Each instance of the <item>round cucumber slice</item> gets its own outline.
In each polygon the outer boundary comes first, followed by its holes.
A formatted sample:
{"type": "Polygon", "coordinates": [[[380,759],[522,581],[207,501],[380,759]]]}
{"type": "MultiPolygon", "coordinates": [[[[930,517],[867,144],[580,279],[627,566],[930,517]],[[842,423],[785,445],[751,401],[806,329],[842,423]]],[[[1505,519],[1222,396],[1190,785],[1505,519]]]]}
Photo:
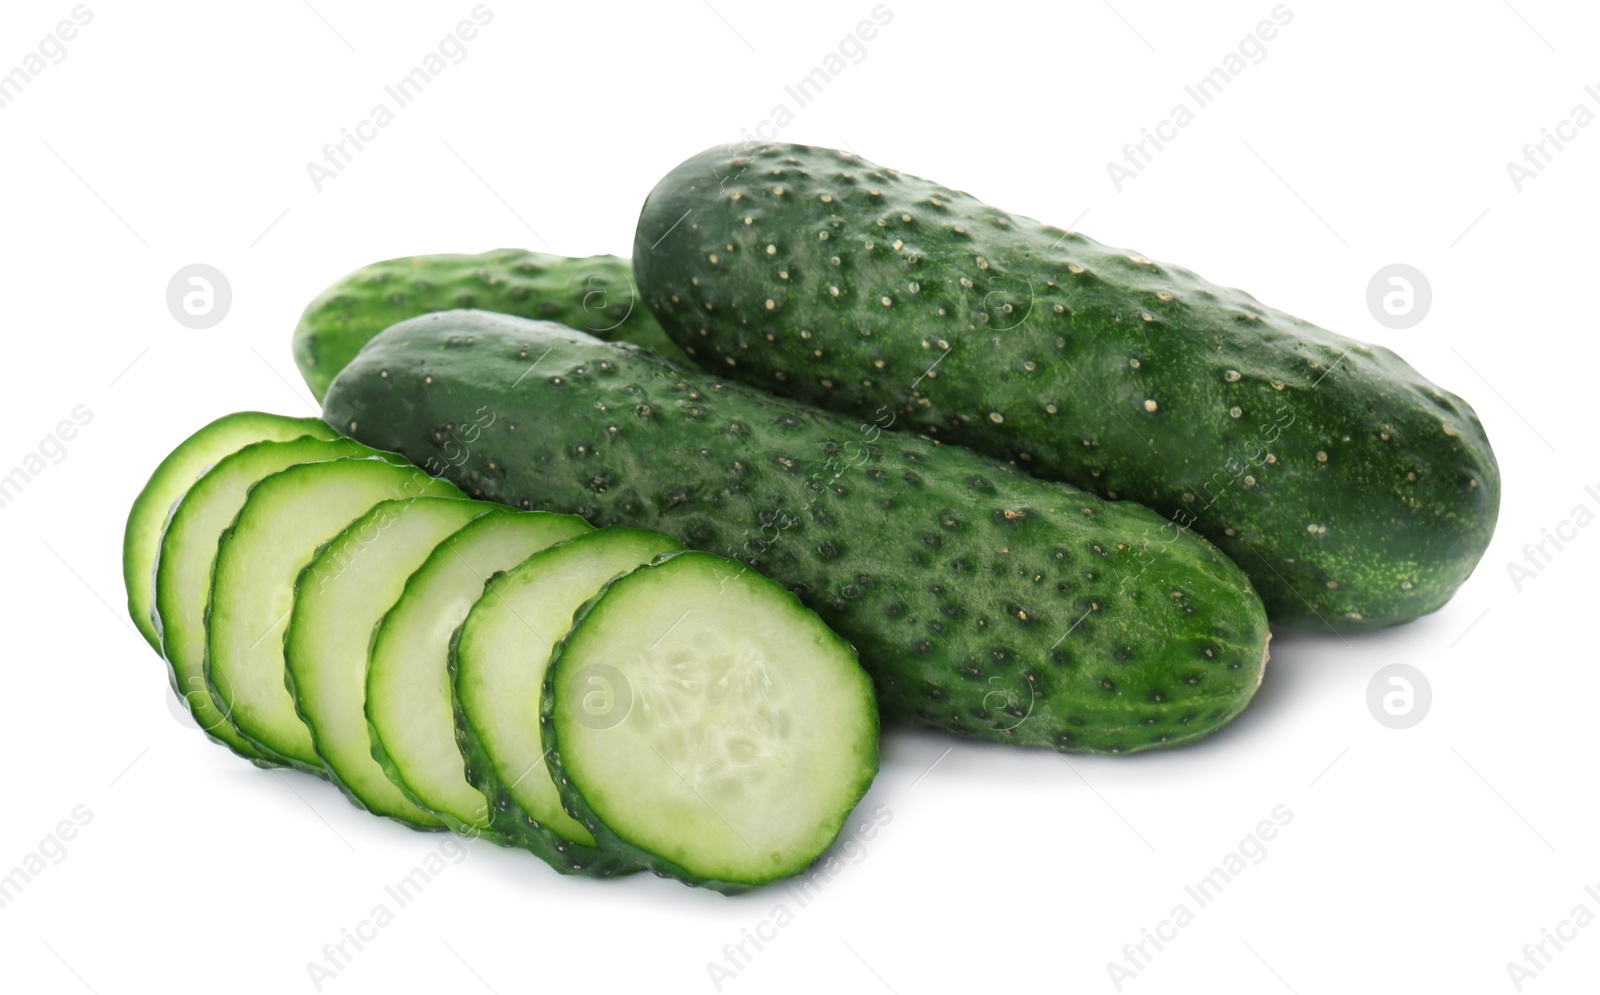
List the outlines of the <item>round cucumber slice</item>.
{"type": "Polygon", "coordinates": [[[575,612],[610,580],[682,545],[662,534],[614,526],[579,536],[535,555],[490,583],[464,622],[454,644],[455,688],[461,711],[469,775],[506,819],[521,819],[529,828],[527,847],[558,870],[602,875],[639,867],[635,861],[619,859],[597,847],[594,835],[563,810],[561,797],[546,765],[547,746],[541,739],[540,700],[547,664],[556,645],[568,633],[575,612]]]}
{"type": "Polygon", "coordinates": [[[449,536],[488,509],[483,503],[436,497],[384,501],[372,507],[324,547],[299,576],[284,646],[284,659],[295,706],[330,777],[360,808],[421,828],[442,828],[443,821],[408,800],[374,759],[365,708],[369,648],[378,623],[399,598],[408,577],[449,536]]]}
{"type": "Polygon", "coordinates": [[[337,439],[339,434],[319,419],[287,417],[259,412],[241,412],[226,415],[200,429],[175,448],[157,467],[132,505],[125,527],[123,549],[123,570],[129,613],[138,630],[157,652],[161,652],[160,637],[151,618],[153,573],[163,528],[171,508],[207,468],[223,457],[251,443],[262,441],[285,441],[305,436],[326,439],[337,439]]]}
{"type": "Polygon", "coordinates": [[[564,801],[605,847],[630,855],[659,874],[730,893],[801,872],[828,848],[878,771],[878,718],[873,688],[853,649],[783,587],[731,561],[703,552],[680,552],[616,579],[584,607],[550,664],[542,704],[550,766],[564,801]]]}
{"type": "Polygon", "coordinates": [[[396,603],[383,618],[374,635],[367,674],[366,715],[371,734],[371,753],[395,786],[414,804],[433,813],[458,832],[505,844],[517,843],[525,831],[525,820],[492,811],[487,797],[466,777],[464,758],[458,744],[449,662],[450,640],[493,575],[513,568],[533,554],[564,540],[593,530],[578,516],[518,511],[489,504],[487,512],[442,541],[410,577],[396,603]]]}
{"type": "Polygon", "coordinates": [[[326,440],[308,436],[288,441],[255,442],[219,459],[177,502],[162,534],[155,562],[155,597],[152,617],[169,670],[174,691],[189,708],[199,726],[214,739],[249,760],[264,764],[269,760],[233,727],[226,712],[219,709],[206,688],[204,666],[206,639],[205,619],[220,534],[235,520],[251,486],[263,478],[295,464],[379,453],[349,439],[326,440]]]}
{"type": "Polygon", "coordinates": [[[232,526],[220,537],[207,618],[206,682],[215,702],[250,743],[270,759],[322,776],[326,772],[287,688],[283,636],[293,606],[296,580],[320,548],[379,501],[414,496],[462,497],[461,491],[412,467],[396,465],[379,458],[348,458],[291,466],[256,483],[232,526]]]}

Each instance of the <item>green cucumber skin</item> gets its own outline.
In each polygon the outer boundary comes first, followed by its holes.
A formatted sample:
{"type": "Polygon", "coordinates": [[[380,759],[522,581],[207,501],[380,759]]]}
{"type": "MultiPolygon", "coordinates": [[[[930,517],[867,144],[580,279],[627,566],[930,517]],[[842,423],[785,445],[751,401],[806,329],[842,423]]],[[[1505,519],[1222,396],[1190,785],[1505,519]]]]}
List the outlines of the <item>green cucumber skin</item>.
{"type": "Polygon", "coordinates": [[[1500,494],[1499,469],[1480,422],[1468,403],[1434,386],[1393,353],[1339,336],[1174,267],[984,205],[972,196],[829,149],[769,144],[708,150],[678,166],[650,193],[639,222],[634,265],[642,296],[670,335],[708,369],[773,392],[862,417],[888,409],[906,426],[1108,497],[1138,501],[1208,537],[1248,572],[1275,624],[1357,630],[1402,623],[1440,608],[1473,570],[1493,534],[1500,494]]]}
{"type": "Polygon", "coordinates": [[[1264,610],[1243,573],[1209,544],[1147,510],[1023,475],[1003,463],[903,433],[863,431],[872,428],[738,384],[680,371],[656,357],[551,325],[477,312],[454,312],[406,321],[374,339],[330,387],[323,412],[330,425],[378,448],[398,451],[478,497],[526,508],[579,513],[596,526],[618,523],[664,531],[694,548],[738,559],[788,587],[858,649],[887,718],[933,725],[961,735],[1076,752],[1128,752],[1196,740],[1240,712],[1261,680],[1268,632],[1264,610]]]}
{"type": "MultiPolygon", "coordinates": [[[[525,849],[562,874],[598,877],[610,877],[635,873],[643,869],[641,864],[627,855],[565,839],[530,816],[511,796],[494,772],[493,762],[467,716],[459,697],[452,692],[452,703],[455,715],[458,745],[465,761],[467,779],[489,799],[491,826],[486,830],[468,826],[468,835],[479,835],[498,844],[525,849]]],[[[451,641],[449,655],[449,684],[454,689],[458,667],[458,646],[462,629],[458,626],[451,641]]]]}
{"type": "MultiPolygon", "coordinates": [[[[496,830],[493,824],[487,827],[463,820],[453,813],[431,807],[407,780],[405,774],[386,746],[379,722],[375,720],[372,698],[372,670],[369,662],[367,713],[372,756],[392,782],[410,802],[440,818],[455,834],[473,838],[482,838],[501,846],[511,847],[526,846],[517,839],[496,830]]],[[[405,593],[374,632],[372,654],[375,661],[384,624],[406,601],[421,576],[440,557],[461,555],[454,545],[464,534],[468,534],[486,518],[519,515],[516,511],[492,505],[486,513],[448,538],[437,547],[426,562],[408,579],[405,593]]],[[[446,659],[448,678],[446,684],[455,718],[456,741],[466,761],[464,742],[464,715],[454,692],[453,652],[447,652],[446,659]]],[[[574,518],[573,525],[587,530],[589,526],[574,518]]],[[[491,821],[497,813],[490,811],[491,821]]]]}
{"type": "MultiPolygon", "coordinates": [[[[540,708],[543,742],[548,751],[546,759],[566,812],[590,830],[605,850],[630,858],[641,869],[647,869],[657,876],[676,880],[693,887],[701,887],[727,895],[741,894],[780,878],[756,882],[723,880],[697,875],[676,863],[635,845],[615,832],[601,820],[563,767],[554,717],[557,681],[561,663],[571,635],[615,584],[625,578],[626,573],[610,581],[576,611],[567,637],[557,643],[546,673],[540,708]]],[[[878,759],[874,756],[871,775],[864,779],[860,789],[842,814],[835,836],[867,792],[878,771],[878,759]]],[[[662,553],[651,565],[659,565],[675,557],[701,554],[679,550],[662,553]]],[[[877,741],[878,728],[874,723],[872,740],[877,741]]],[[[804,867],[793,871],[800,874],[804,867]]]]}
{"type": "Polygon", "coordinates": [[[378,262],[353,272],[322,292],[306,309],[293,336],[293,358],[313,395],[320,401],[332,379],[368,340],[390,325],[426,313],[458,308],[475,308],[559,322],[608,340],[623,339],[681,360],[683,352],[671,342],[634,292],[629,260],[607,255],[573,258],[515,249],[500,249],[477,254],[442,254],[405,257],[378,262]]]}
{"type": "Polygon", "coordinates": [[[313,418],[295,418],[250,411],[224,415],[196,431],[165,457],[153,472],[132,505],[124,530],[123,549],[123,571],[129,614],[139,632],[158,654],[162,653],[160,635],[152,614],[152,572],[164,525],[174,505],[210,464],[249,443],[267,440],[285,441],[305,434],[329,439],[337,436],[313,418]],[[217,446],[219,437],[229,442],[217,446]]]}

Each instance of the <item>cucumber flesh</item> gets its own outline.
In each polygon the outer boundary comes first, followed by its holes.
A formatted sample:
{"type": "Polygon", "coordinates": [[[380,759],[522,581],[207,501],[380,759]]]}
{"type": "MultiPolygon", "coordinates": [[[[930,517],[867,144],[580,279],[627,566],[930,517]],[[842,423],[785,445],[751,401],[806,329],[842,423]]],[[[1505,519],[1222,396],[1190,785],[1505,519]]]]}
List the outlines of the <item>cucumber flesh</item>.
{"type": "Polygon", "coordinates": [[[215,702],[251,744],[270,759],[322,776],[326,772],[286,685],[283,634],[293,607],[296,579],[322,546],[377,502],[411,496],[460,497],[460,491],[411,467],[396,465],[379,458],[346,458],[293,466],[263,479],[253,487],[236,521],[220,538],[207,616],[206,681],[215,702]]]}
{"type": "Polygon", "coordinates": [[[593,530],[578,516],[516,511],[495,505],[483,505],[488,511],[442,541],[406,582],[404,592],[383,618],[374,635],[367,674],[366,717],[371,730],[371,755],[410,802],[432,812],[456,831],[505,843],[517,842],[519,825],[510,825],[510,834],[493,829],[488,798],[466,778],[464,757],[458,745],[449,666],[450,640],[494,574],[513,568],[533,554],[557,542],[593,530]]]}
{"type": "Polygon", "coordinates": [[[333,781],[361,808],[422,828],[439,828],[445,823],[406,798],[373,757],[365,710],[365,692],[369,648],[377,625],[399,597],[409,576],[444,539],[487,510],[482,503],[446,498],[419,498],[384,501],[374,506],[331,541],[300,574],[284,646],[284,659],[296,708],[311,733],[313,745],[333,781]]]}
{"type": "Polygon", "coordinates": [[[575,611],[615,576],[640,566],[662,553],[682,549],[676,541],[657,533],[614,527],[580,536],[541,552],[491,582],[463,623],[454,648],[456,690],[467,734],[471,775],[499,810],[502,800],[555,836],[546,850],[533,850],[559,870],[577,870],[600,855],[592,832],[564,811],[561,798],[546,766],[546,749],[540,733],[540,701],[546,668],[556,644],[569,632],[575,611]]]}
{"type": "Polygon", "coordinates": [[[284,441],[306,436],[332,440],[339,435],[318,418],[293,418],[258,412],[237,412],[215,420],[186,439],[159,464],[132,505],[125,527],[123,550],[123,571],[130,618],[152,648],[161,653],[160,638],[151,618],[153,573],[164,524],[172,507],[206,469],[226,455],[257,441],[284,441]]]}
{"type": "Polygon", "coordinates": [[[167,662],[174,691],[190,710],[202,730],[243,757],[262,763],[268,759],[241,735],[211,697],[205,683],[206,615],[219,537],[237,516],[252,485],[263,478],[295,464],[378,453],[352,440],[328,440],[307,436],[293,440],[255,442],[219,459],[177,502],[162,534],[156,559],[153,621],[167,662]]]}
{"type": "Polygon", "coordinates": [[[564,799],[605,846],[634,857],[656,872],[722,891],[737,891],[801,872],[827,849],[876,774],[878,721],[874,691],[852,648],[783,587],[732,561],[703,552],[682,552],[621,576],[585,607],[551,664],[542,703],[551,762],[564,799]]]}

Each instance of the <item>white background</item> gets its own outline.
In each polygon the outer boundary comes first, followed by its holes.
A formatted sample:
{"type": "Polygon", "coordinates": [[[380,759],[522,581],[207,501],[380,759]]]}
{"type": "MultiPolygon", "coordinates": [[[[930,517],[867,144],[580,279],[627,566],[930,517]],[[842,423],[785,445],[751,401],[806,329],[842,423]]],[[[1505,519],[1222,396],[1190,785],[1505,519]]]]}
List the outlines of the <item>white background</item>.
{"type": "MultiPolygon", "coordinates": [[[[1518,592],[1505,566],[1596,495],[1594,238],[1600,127],[1590,126],[1518,193],[1505,167],[1600,85],[1594,9],[1555,0],[1473,0],[1459,4],[1289,1],[1293,23],[1121,193],[1105,170],[1271,11],[1271,0],[943,5],[887,0],[894,19],[782,133],[969,190],[988,202],[1184,265],[1327,327],[1388,346],[1477,406],[1505,475],[1500,529],[1478,572],[1442,612],[1399,629],[1357,637],[1279,636],[1261,693],[1243,717],[1203,744],[1165,754],[1099,759],[977,745],[899,728],[884,735],[882,773],[851,826],[882,804],[893,821],[804,909],[780,887],[732,900],[646,876],[612,883],[561,878],[527,855],[472,845],[323,991],[715,991],[706,965],[783,903],[794,915],[724,992],[1116,992],[1105,965],[1185,901],[1197,915],[1124,992],[1515,992],[1506,964],[1582,904],[1600,914],[1593,748],[1600,680],[1593,626],[1600,528],[1587,528],[1518,592]],[[1397,260],[1421,268],[1433,286],[1432,313],[1408,331],[1381,327],[1364,303],[1369,277],[1397,260]],[[1433,709],[1415,728],[1394,732],[1368,714],[1367,683],[1391,662],[1418,666],[1433,686],[1433,709]],[[1281,804],[1294,819],[1208,908],[1183,893],[1281,804]]],[[[0,875],[21,862],[79,804],[94,818],[0,914],[0,974],[11,992],[312,992],[307,969],[442,840],[363,815],[324,782],[251,768],[173,717],[162,667],[125,621],[118,560],[125,511],[155,463],[197,426],[238,408],[311,413],[288,349],[298,312],[320,288],[356,266],[395,255],[519,246],[567,254],[628,253],[638,205],[658,177],[683,158],[753,127],[872,10],[871,0],[523,4],[490,0],[494,22],[320,194],[304,168],[465,17],[473,2],[91,3],[95,19],[1,115],[0,279],[6,290],[0,472],[20,463],[77,404],[94,419],[0,514],[7,653],[1,722],[0,875]],[[163,303],[168,278],[195,261],[218,266],[233,283],[232,313],[207,332],[180,327],[163,303]]],[[[71,0],[12,2],[0,9],[0,73],[19,62],[72,8],[71,0]]],[[[1524,991],[1589,992],[1600,973],[1600,926],[1586,927],[1524,991]]]]}

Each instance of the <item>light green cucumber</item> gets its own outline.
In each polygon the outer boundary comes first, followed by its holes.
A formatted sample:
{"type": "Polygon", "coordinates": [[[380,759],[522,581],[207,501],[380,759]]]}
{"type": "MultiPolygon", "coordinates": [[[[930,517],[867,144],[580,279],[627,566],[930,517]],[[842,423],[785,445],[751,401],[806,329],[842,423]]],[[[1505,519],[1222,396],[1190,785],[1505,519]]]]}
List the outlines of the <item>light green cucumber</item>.
{"type": "Polygon", "coordinates": [[[226,455],[252,443],[262,441],[281,441],[307,436],[332,440],[338,434],[318,419],[295,418],[250,411],[226,415],[205,426],[186,439],[159,464],[132,505],[123,534],[123,574],[129,614],[139,632],[158,654],[161,650],[160,637],[151,618],[155,564],[162,533],[169,511],[205,470],[226,455]]]}
{"type": "Polygon", "coordinates": [[[540,552],[491,581],[462,624],[452,650],[456,695],[469,777],[491,801],[495,828],[506,835],[520,834],[522,844],[561,872],[607,875],[638,868],[635,861],[599,846],[591,830],[568,814],[547,766],[549,744],[542,742],[540,700],[547,665],[557,644],[567,635],[575,612],[609,580],[682,545],[664,535],[634,529],[608,528],[578,536],[540,552]]]}
{"type": "Polygon", "coordinates": [[[394,784],[412,803],[430,812],[459,833],[486,838],[498,843],[522,845],[527,821],[504,814],[496,817],[485,794],[466,777],[464,758],[458,744],[449,657],[451,639],[491,577],[512,568],[552,544],[592,530],[580,517],[520,511],[484,504],[487,511],[442,541],[406,581],[403,593],[384,616],[373,638],[368,668],[365,706],[373,756],[394,784]]]}
{"type": "Polygon", "coordinates": [[[220,535],[234,522],[252,486],[258,481],[291,465],[343,457],[372,456],[400,462],[400,457],[386,456],[348,439],[327,440],[309,435],[287,441],[253,443],[219,459],[178,501],[163,532],[156,561],[154,619],[174,690],[207,734],[240,755],[257,763],[271,762],[235,729],[226,713],[218,708],[205,683],[206,619],[220,535]]]}
{"type": "Polygon", "coordinates": [[[607,848],[627,854],[659,874],[731,894],[802,872],[831,845],[878,769],[878,717],[872,685],[851,647],[783,587],[734,561],[693,551],[669,554],[614,580],[585,605],[549,666],[542,702],[544,741],[554,779],[567,805],[607,848]]]}
{"type": "Polygon", "coordinates": [[[486,504],[444,497],[416,497],[379,502],[335,536],[299,574],[283,649],[288,684],[297,712],[310,732],[313,747],[333,782],[358,806],[418,828],[443,828],[443,820],[408,800],[373,757],[365,707],[369,651],[376,627],[398,599],[410,574],[450,535],[486,511],[486,504]]]}
{"type": "Polygon", "coordinates": [[[412,497],[461,497],[459,490],[410,466],[399,466],[379,458],[347,458],[294,465],[255,483],[233,524],[220,537],[207,614],[206,682],[219,710],[227,714],[246,740],[268,759],[324,776],[326,772],[288,688],[284,657],[284,633],[295,602],[295,585],[301,573],[324,545],[380,501],[412,497]]]}

